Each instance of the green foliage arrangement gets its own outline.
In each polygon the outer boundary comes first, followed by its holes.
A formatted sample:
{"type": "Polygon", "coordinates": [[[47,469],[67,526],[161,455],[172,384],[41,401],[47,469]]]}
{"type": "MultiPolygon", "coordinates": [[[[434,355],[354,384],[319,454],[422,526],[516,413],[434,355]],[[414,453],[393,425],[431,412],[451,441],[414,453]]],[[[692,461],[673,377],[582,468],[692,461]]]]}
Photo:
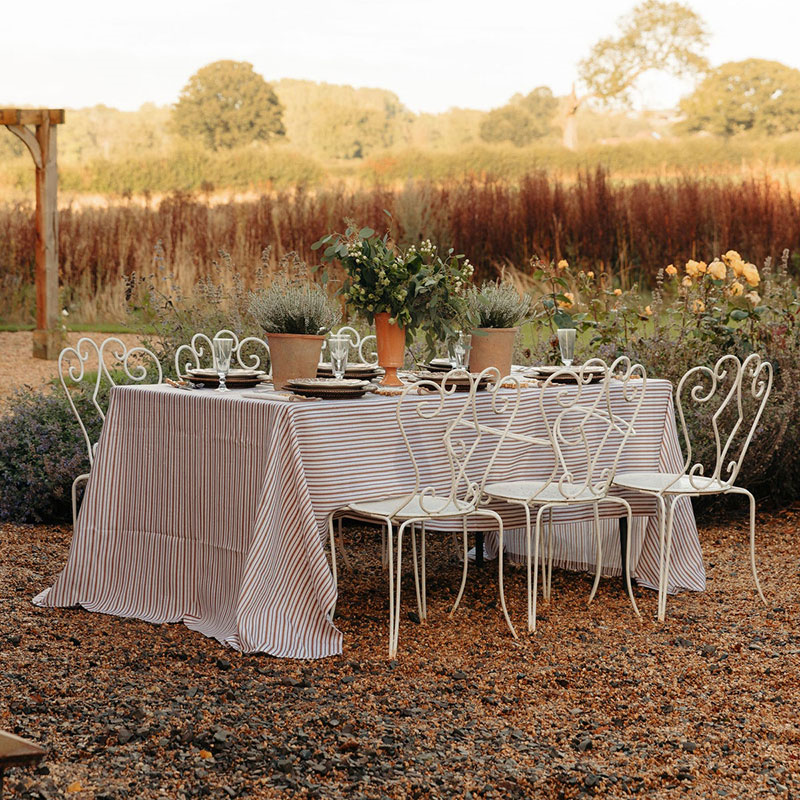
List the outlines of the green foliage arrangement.
{"type": "Polygon", "coordinates": [[[531,309],[531,298],[525,294],[521,294],[512,283],[500,280],[493,282],[485,282],[481,287],[471,286],[467,293],[466,300],[468,319],[473,328],[490,328],[505,329],[515,327],[528,319],[531,309]]]}
{"type": "Polygon", "coordinates": [[[309,280],[305,263],[293,254],[294,258],[293,268],[283,272],[270,283],[268,287],[251,293],[248,312],[266,333],[310,335],[320,335],[328,332],[341,320],[341,311],[329,297],[324,287],[309,280]]]}
{"type": "Polygon", "coordinates": [[[182,91],[173,111],[173,120],[179,134],[188,138],[198,138],[211,150],[227,149],[257,141],[267,141],[286,135],[282,120],[283,109],[272,87],[255,71],[251,63],[228,60],[221,60],[203,67],[194,74],[182,91]]]}
{"type": "Polygon", "coordinates": [[[390,313],[390,320],[405,328],[407,341],[411,341],[418,330],[423,329],[430,349],[455,334],[466,317],[465,293],[474,270],[468,259],[450,249],[444,259],[439,253],[437,247],[427,240],[400,250],[387,234],[380,236],[370,227],[359,228],[351,223],[344,233],[330,233],[312,245],[315,250],[323,248],[323,261],[340,263],[346,275],[340,292],[347,304],[372,324],[376,313],[390,313]]]}

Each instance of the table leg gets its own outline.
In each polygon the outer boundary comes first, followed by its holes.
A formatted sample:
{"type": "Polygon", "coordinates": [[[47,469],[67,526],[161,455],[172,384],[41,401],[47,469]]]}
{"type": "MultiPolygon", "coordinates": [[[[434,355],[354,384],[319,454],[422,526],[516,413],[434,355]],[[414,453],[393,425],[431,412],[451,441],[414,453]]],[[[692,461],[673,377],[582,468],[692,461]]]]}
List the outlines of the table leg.
{"type": "Polygon", "coordinates": [[[628,529],[627,516],[619,518],[619,531],[620,553],[622,569],[622,582],[623,590],[627,595],[627,570],[626,555],[628,536],[629,534],[628,529]]]}
{"type": "Polygon", "coordinates": [[[484,565],[484,532],[476,532],[475,537],[475,566],[481,569],[484,565]]]}

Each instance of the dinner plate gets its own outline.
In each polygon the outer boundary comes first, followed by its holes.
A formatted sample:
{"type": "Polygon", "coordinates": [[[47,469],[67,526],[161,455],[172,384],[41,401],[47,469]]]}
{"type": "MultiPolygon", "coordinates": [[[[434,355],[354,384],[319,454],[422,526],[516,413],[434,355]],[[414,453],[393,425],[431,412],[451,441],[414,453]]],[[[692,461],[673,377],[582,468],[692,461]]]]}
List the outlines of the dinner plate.
{"type": "MultiPolygon", "coordinates": [[[[251,388],[256,386],[263,381],[263,375],[243,376],[229,376],[225,379],[227,388],[251,388]]],[[[215,388],[219,386],[219,379],[217,375],[199,375],[195,373],[191,373],[181,376],[182,379],[194,384],[202,386],[206,388],[215,388]]]]}
{"type": "MultiPolygon", "coordinates": [[[[353,364],[348,364],[345,371],[345,376],[349,378],[370,380],[380,375],[384,372],[376,365],[364,363],[357,363],[353,364]]],[[[319,363],[317,370],[317,377],[323,378],[333,376],[333,371],[332,366],[328,363],[319,363]]]]}
{"type": "Polygon", "coordinates": [[[423,365],[428,371],[437,372],[447,372],[455,368],[451,361],[449,359],[441,358],[436,358],[423,365]]]}
{"type": "MultiPolygon", "coordinates": [[[[414,382],[427,381],[442,385],[448,372],[438,371],[430,371],[426,372],[419,371],[408,373],[408,375],[414,382]]],[[[456,391],[469,391],[471,385],[471,381],[469,377],[465,375],[451,377],[447,381],[447,389],[455,385],[456,391]]],[[[478,390],[484,390],[488,383],[488,379],[485,375],[480,381],[478,385],[478,390]]],[[[478,377],[478,373],[471,373],[472,381],[478,377]]]]}
{"type": "Polygon", "coordinates": [[[361,397],[369,390],[375,389],[369,381],[349,379],[314,378],[312,379],[290,379],[285,387],[288,391],[302,396],[313,397],[319,397],[325,399],[345,399],[361,397]]]}
{"type": "MultiPolygon", "coordinates": [[[[248,369],[240,369],[230,369],[227,374],[227,378],[242,378],[261,377],[266,373],[262,370],[248,369]]],[[[192,368],[187,371],[189,375],[199,378],[218,378],[218,373],[212,369],[206,369],[192,368]]]]}
{"type": "MultiPolygon", "coordinates": [[[[570,369],[565,367],[553,366],[532,367],[528,372],[524,373],[524,377],[535,378],[541,380],[546,380],[555,375],[552,382],[567,383],[577,383],[577,377],[581,372],[581,368],[577,367],[570,369]],[[557,375],[560,371],[564,374],[557,375]]],[[[583,368],[583,373],[584,379],[588,378],[588,382],[595,382],[604,378],[606,374],[606,368],[598,365],[583,368]]]]}

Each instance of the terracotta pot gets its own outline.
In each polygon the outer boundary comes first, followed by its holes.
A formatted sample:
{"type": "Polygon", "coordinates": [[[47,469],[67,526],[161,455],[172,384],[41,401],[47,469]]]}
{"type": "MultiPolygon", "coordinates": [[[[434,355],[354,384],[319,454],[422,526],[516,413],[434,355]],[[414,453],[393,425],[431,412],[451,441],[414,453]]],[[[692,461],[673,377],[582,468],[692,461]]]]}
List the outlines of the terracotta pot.
{"type": "Polygon", "coordinates": [[[472,333],[471,346],[469,361],[469,368],[471,373],[479,373],[490,366],[498,369],[501,377],[509,375],[511,371],[512,359],[514,344],[518,327],[505,329],[493,328],[474,329],[472,333]]]}
{"type": "Polygon", "coordinates": [[[276,390],[283,389],[287,381],[294,378],[312,378],[316,377],[322,346],[325,335],[308,335],[268,333],[266,337],[271,359],[273,384],[276,390]]]}
{"type": "Polygon", "coordinates": [[[386,372],[380,384],[386,386],[402,386],[403,384],[397,376],[397,369],[403,367],[405,354],[405,328],[389,322],[390,314],[386,312],[382,312],[375,315],[375,321],[377,344],[378,363],[386,372]]]}

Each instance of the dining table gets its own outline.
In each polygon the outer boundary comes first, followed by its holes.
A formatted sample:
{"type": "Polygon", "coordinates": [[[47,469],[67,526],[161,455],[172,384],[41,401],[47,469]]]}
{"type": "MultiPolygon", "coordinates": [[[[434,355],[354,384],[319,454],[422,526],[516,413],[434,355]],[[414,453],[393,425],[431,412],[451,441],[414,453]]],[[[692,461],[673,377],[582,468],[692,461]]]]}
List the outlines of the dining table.
{"type": "MultiPolygon", "coordinates": [[[[413,470],[397,422],[397,396],[370,393],[357,399],[301,400],[266,389],[220,392],[160,385],[114,387],[66,562],[52,584],[33,599],[41,607],[71,607],[158,623],[177,622],[241,651],[310,660],[342,653],[342,634],[329,614],[337,598],[326,549],[328,513],[352,501],[406,494],[413,485],[413,470]]],[[[650,379],[635,431],[620,456],[618,471],[650,470],[677,471],[683,466],[669,381],[650,379]]],[[[596,554],[591,507],[571,507],[553,512],[554,566],[594,571],[596,554]]],[[[676,506],[669,590],[704,590],[706,577],[691,503],[685,499],[676,506]]],[[[624,492],[635,514],[631,535],[631,575],[640,585],[656,590],[659,580],[659,542],[654,499],[624,492]]],[[[423,483],[445,489],[450,483],[441,436],[421,419],[410,420],[407,430],[423,483]]],[[[547,456],[527,445],[496,460],[491,480],[546,476],[547,456]]],[[[604,573],[621,574],[618,540],[619,506],[610,504],[600,512],[604,573]]],[[[543,433],[539,399],[543,386],[525,386],[515,424],[533,435],[543,433]]],[[[522,509],[497,506],[504,519],[506,549],[512,558],[525,552],[522,509]]],[[[488,419],[492,413],[490,392],[476,393],[477,415],[488,419]]],[[[478,475],[492,455],[488,442],[471,467],[478,475]]],[[[428,529],[460,530],[461,522],[439,520],[428,529]]],[[[610,392],[616,414],[628,414],[623,398],[610,392]]],[[[455,414],[464,396],[457,394],[445,399],[455,414]]],[[[497,554],[496,537],[488,536],[487,551],[497,554]]],[[[487,524],[476,519],[470,524],[475,531],[487,524]]],[[[413,401],[403,410],[413,416],[413,401]]]]}

